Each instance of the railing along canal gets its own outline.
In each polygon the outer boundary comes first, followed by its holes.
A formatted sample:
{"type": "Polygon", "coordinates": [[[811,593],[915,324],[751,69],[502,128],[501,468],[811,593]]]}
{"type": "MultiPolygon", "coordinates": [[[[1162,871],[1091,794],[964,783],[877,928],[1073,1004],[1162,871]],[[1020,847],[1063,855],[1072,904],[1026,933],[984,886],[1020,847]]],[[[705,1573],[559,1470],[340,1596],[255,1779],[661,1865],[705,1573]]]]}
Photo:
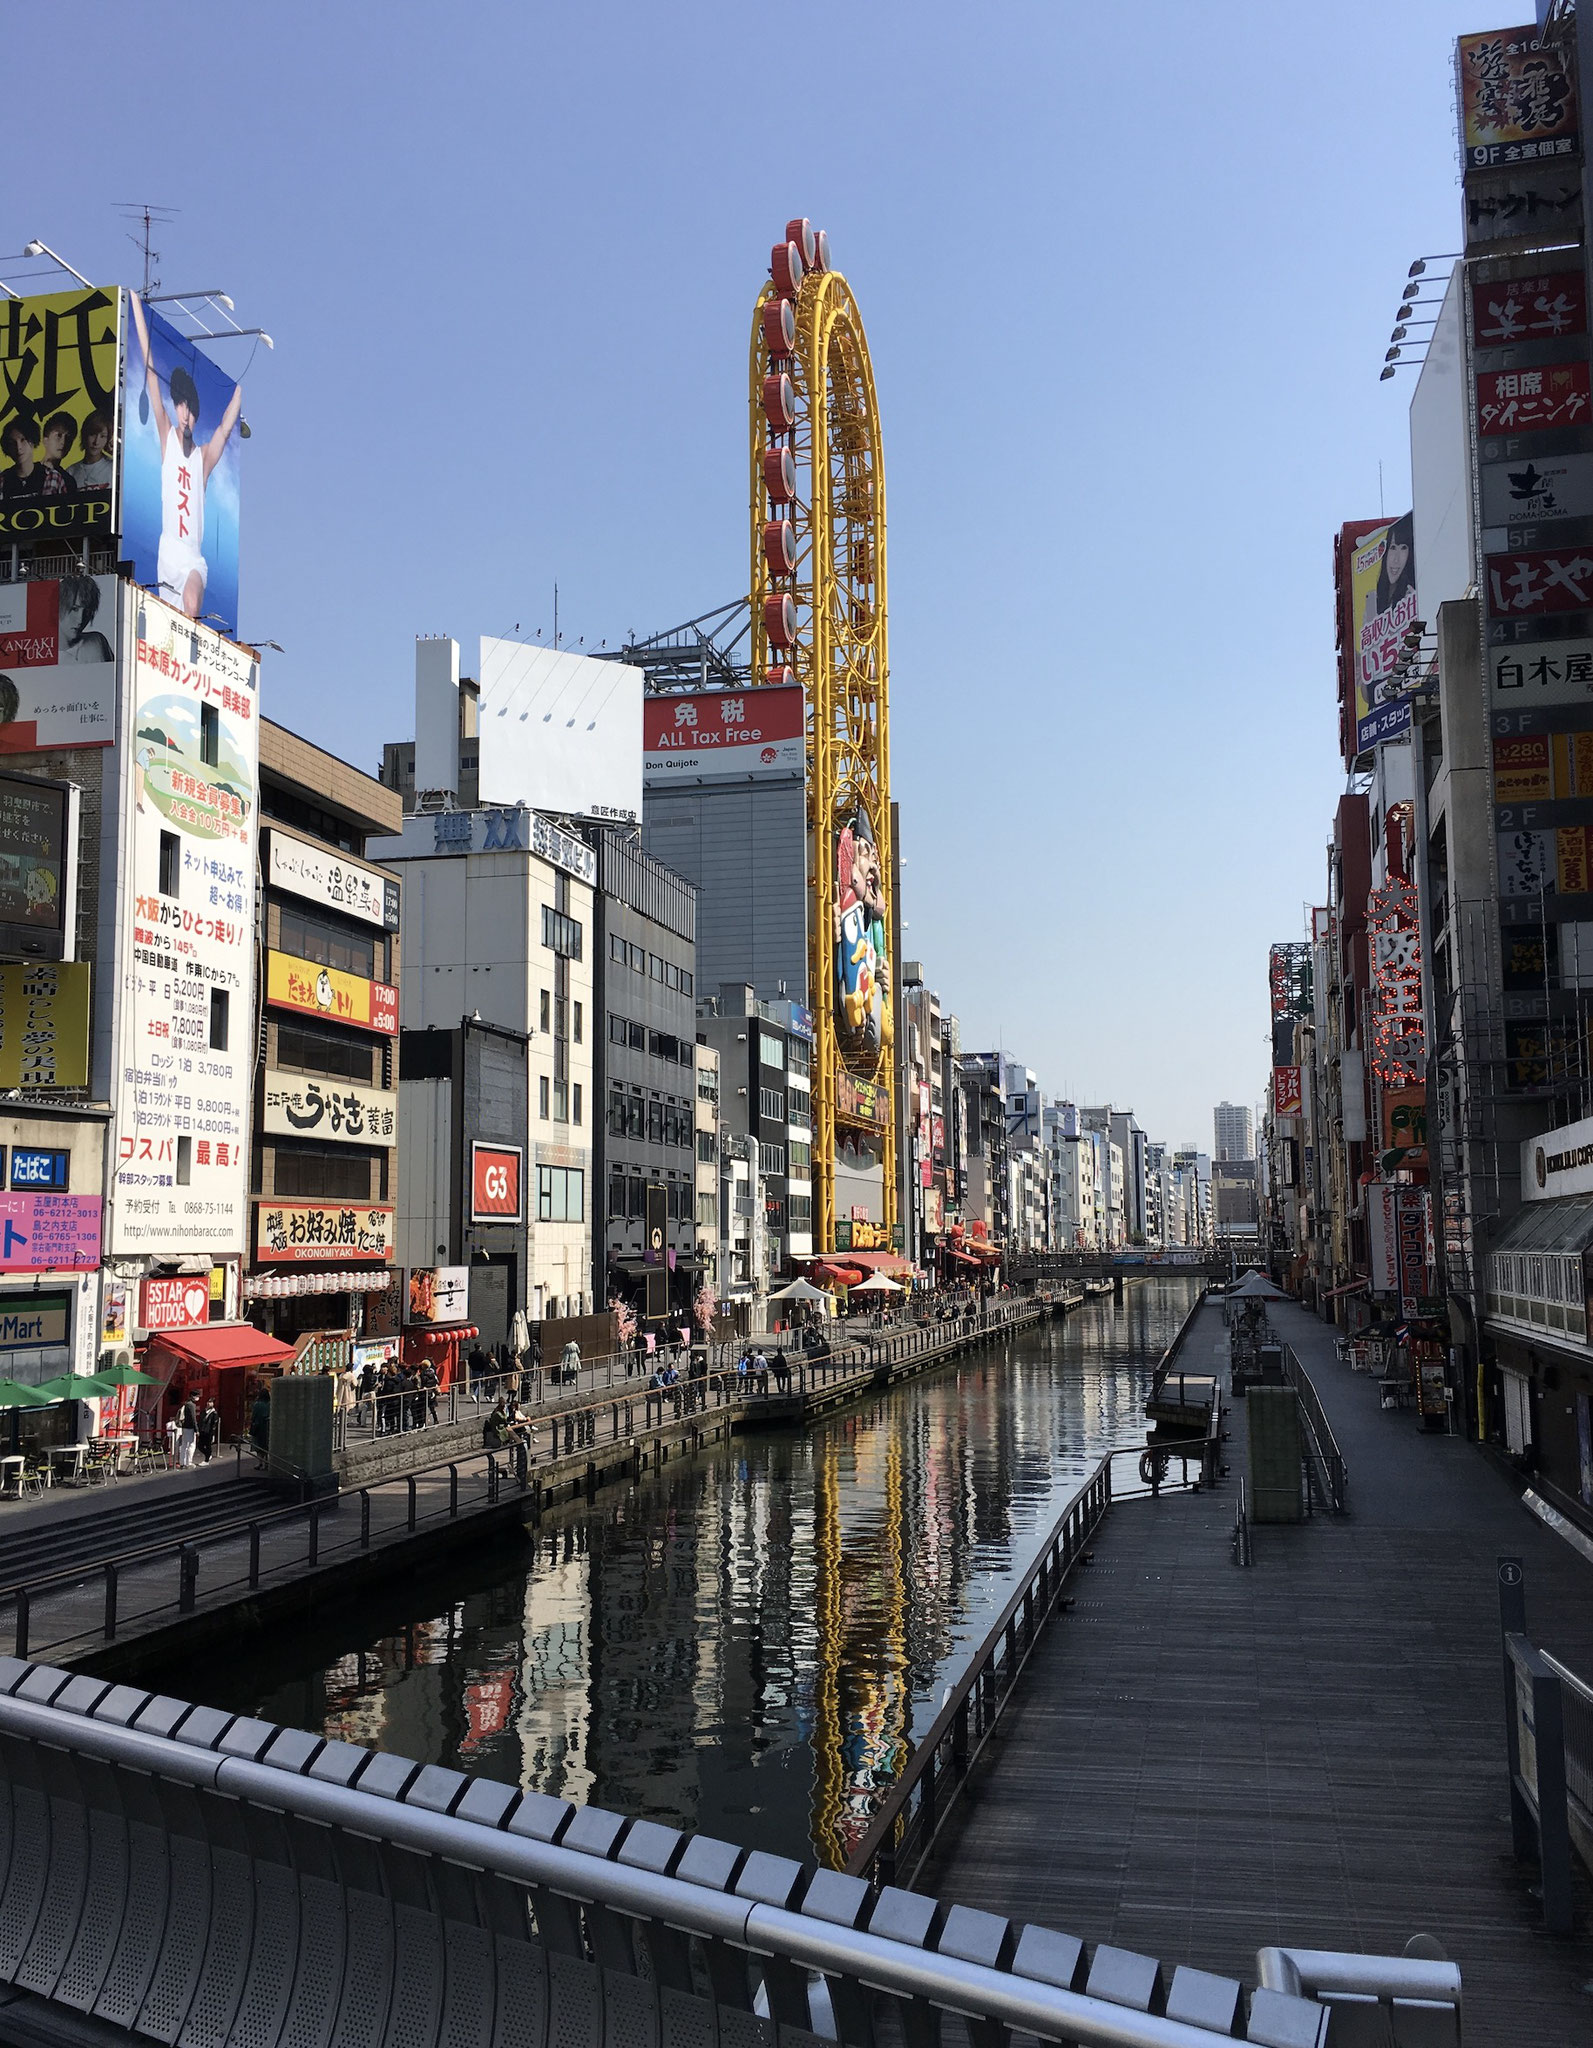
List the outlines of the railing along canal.
{"type": "Polygon", "coordinates": [[[1088,1542],[1112,1503],[1112,1453],[1107,1453],[1066,1505],[1023,1578],[955,1684],[937,1716],[889,1792],[872,1825],[847,1864],[848,1874],[881,1884],[911,1884],[933,1846],[956,1795],[995,1728],[1022,1671],[1074,1568],[1087,1556],[1088,1542]]]}
{"type": "Polygon", "coordinates": [[[1316,1454],[1316,1463],[1325,1480],[1328,1504],[1334,1514],[1344,1514],[1347,1506],[1347,1468],[1313,1382],[1298,1360],[1291,1345],[1282,1346],[1285,1375],[1296,1393],[1316,1454]]]}
{"type": "MultiPolygon", "coordinates": [[[[787,1395],[797,1399],[847,1386],[860,1392],[890,1367],[1000,1333],[1034,1312],[1026,1301],[937,1324],[871,1333],[870,1340],[820,1360],[790,1358],[783,1380],[774,1370],[751,1381],[726,1370],[659,1388],[638,1387],[612,1400],[535,1414],[523,1437],[500,1448],[476,1450],[267,1514],[246,1517],[0,1588],[0,1614],[10,1605],[14,1655],[79,1648],[196,1611],[201,1598],[251,1594],[342,1557],[356,1557],[532,1491],[550,1467],[561,1465],[574,1493],[596,1484],[600,1452],[627,1447],[638,1465],[647,1443],[669,1425],[711,1415],[754,1420],[762,1409],[775,1416],[787,1395]],[[70,1605],[72,1625],[44,1639],[39,1624],[51,1603],[70,1605]]],[[[699,1447],[695,1430],[685,1449],[699,1447]]]]}

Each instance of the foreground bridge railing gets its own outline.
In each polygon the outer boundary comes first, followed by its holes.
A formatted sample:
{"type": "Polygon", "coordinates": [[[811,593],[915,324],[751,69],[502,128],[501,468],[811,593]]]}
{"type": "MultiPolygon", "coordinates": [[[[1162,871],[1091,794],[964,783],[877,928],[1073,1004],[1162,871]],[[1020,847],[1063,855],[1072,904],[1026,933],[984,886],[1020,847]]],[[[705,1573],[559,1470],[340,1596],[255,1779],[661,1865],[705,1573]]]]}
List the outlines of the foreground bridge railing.
{"type": "Polygon", "coordinates": [[[918,2048],[956,2041],[1003,2045],[1012,2032],[1098,2048],[1208,2048],[1236,2037],[1272,2048],[1325,2048],[1332,2006],[1347,1999],[1390,2040],[1459,2043],[1460,1979],[1454,1965],[1296,1951],[1259,1953],[1260,1988],[1105,1945],[1089,1949],[1074,1937],[662,1826],[65,1671],[0,1657],[0,1985],[0,2037],[88,2042],[136,2039],[273,2048],[335,2041],[343,2048],[781,2048],[826,2041],[873,2048],[878,2021],[918,2048]],[[47,2032],[58,2012],[73,2030],[47,2032]]]}

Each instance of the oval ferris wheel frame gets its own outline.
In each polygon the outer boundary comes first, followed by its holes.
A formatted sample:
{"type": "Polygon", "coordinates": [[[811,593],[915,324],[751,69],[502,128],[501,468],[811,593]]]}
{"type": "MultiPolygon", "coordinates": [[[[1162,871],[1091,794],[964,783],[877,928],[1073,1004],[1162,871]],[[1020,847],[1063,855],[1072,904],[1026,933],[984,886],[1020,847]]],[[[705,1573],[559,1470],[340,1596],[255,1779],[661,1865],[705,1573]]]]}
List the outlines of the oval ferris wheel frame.
{"type": "Polygon", "coordinates": [[[844,276],[827,269],[804,275],[796,302],[796,346],[791,357],[772,353],[764,332],[764,308],[783,296],[771,279],[759,296],[752,327],[749,369],[752,671],[762,682],[788,664],[805,692],[809,985],[815,1032],[812,1083],[815,1248],[835,1248],[835,1164],[840,1130],[850,1127],[882,1142],[884,1242],[892,1244],[897,1220],[897,1149],[894,1018],[898,961],[889,959],[879,1049],[871,1058],[847,1057],[840,1045],[835,1016],[836,847],[838,834],[860,804],[878,836],[889,948],[896,932],[889,752],[885,481],[875,383],[861,316],[844,276]],[[778,446],[791,449],[797,468],[797,498],[790,506],[771,504],[763,457],[778,446]],[[765,378],[782,371],[790,376],[796,401],[794,425],[787,433],[773,428],[762,403],[765,378]],[[790,576],[773,573],[763,544],[766,524],[787,517],[794,528],[796,562],[790,576]],[[798,631],[790,648],[770,646],[764,600],[784,595],[794,599],[798,631]],[[884,1112],[883,1124],[842,1103],[842,1077],[868,1082],[884,1112]]]}

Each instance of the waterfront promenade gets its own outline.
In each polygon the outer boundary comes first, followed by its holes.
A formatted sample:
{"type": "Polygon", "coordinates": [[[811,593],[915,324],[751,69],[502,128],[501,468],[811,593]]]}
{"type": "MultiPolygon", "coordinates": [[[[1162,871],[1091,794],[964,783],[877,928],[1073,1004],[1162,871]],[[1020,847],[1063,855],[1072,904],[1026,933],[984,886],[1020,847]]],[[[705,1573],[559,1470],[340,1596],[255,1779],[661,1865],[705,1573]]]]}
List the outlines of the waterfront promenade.
{"type": "MultiPolygon", "coordinates": [[[[1593,1949],[1584,1884],[1576,1936],[1562,1941],[1543,1935],[1530,1870],[1511,1861],[1495,1560],[1502,1552],[1524,1559],[1530,1634],[1579,1672],[1593,1671],[1593,1567],[1525,1510],[1508,1480],[1464,1440],[1423,1434],[1411,1413],[1379,1410],[1376,1384],[1336,1363],[1332,1329],[1291,1304],[1269,1313],[1314,1380],[1349,1467],[1349,1515],[1254,1531],[1254,1566],[1232,1564],[1230,1538],[1246,1442],[1246,1404],[1233,1404],[1229,1481],[1215,1493],[1119,1504],[1094,1542],[1095,1564],[1077,1580],[1078,1606],[1040,1642],[997,1744],[975,1773],[919,1888],[1164,1958],[1246,1975],[1261,1942],[1397,1953],[1415,1932],[1433,1934],[1463,1970],[1469,2043],[1573,2044],[1593,2039],[1593,1949]]],[[[1208,1303],[1191,1329],[1181,1358],[1192,1370],[1227,1362],[1220,1304],[1208,1303]]]]}

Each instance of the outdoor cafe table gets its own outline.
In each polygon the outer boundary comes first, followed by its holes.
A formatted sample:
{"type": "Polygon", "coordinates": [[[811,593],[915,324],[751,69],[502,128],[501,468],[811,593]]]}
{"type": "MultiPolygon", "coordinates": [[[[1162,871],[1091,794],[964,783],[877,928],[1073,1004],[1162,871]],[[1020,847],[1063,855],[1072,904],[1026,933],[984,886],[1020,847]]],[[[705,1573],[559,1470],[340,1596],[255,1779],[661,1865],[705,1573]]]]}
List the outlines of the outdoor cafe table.
{"type": "Polygon", "coordinates": [[[81,1479],[86,1447],[83,1443],[67,1446],[53,1446],[47,1450],[52,1485],[54,1481],[57,1461],[71,1461],[70,1470],[64,1477],[71,1480],[81,1479]]]}

